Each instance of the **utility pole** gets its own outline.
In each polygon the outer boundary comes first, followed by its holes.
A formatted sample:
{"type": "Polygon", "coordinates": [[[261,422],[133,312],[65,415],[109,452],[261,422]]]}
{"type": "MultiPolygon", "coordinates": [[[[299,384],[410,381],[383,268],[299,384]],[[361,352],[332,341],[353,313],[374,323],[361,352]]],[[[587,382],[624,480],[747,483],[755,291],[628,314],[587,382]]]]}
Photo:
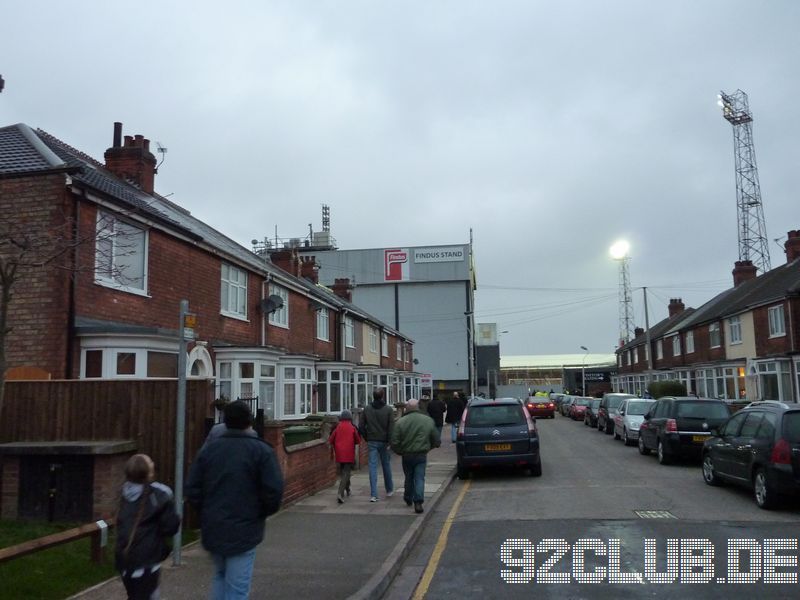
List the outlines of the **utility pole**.
{"type": "Polygon", "coordinates": [[[644,310],[645,318],[646,342],[646,348],[648,372],[647,372],[645,380],[648,387],[651,380],[651,376],[653,368],[653,363],[651,341],[651,335],[649,323],[649,316],[647,296],[647,287],[643,287],[644,310]]]}
{"type": "MultiPolygon", "coordinates": [[[[187,299],[180,302],[178,335],[179,339],[178,354],[178,370],[176,420],[175,463],[175,488],[174,492],[176,509],[182,521],[183,511],[184,465],[185,431],[186,403],[186,364],[187,340],[194,340],[194,329],[196,325],[196,315],[189,313],[189,304],[187,299]]],[[[181,563],[182,535],[182,524],[178,531],[173,538],[173,565],[178,567],[181,563]]]]}

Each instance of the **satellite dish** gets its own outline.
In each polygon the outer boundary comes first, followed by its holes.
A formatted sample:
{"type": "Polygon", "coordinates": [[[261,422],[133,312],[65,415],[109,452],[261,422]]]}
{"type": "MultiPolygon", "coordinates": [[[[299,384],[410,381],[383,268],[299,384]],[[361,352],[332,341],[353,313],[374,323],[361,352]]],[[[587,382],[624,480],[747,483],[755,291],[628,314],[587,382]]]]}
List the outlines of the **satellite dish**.
{"type": "Polygon", "coordinates": [[[284,303],[283,298],[278,295],[274,294],[266,298],[261,300],[259,304],[261,309],[264,314],[270,314],[283,307],[284,303]]]}

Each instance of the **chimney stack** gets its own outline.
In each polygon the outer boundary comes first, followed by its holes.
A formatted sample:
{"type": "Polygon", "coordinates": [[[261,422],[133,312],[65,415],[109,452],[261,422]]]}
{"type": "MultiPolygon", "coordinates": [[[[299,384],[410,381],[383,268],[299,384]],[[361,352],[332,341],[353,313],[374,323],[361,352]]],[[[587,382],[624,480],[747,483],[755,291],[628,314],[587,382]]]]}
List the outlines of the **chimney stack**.
{"type": "Polygon", "coordinates": [[[736,261],[735,266],[732,272],[734,283],[734,288],[745,282],[756,278],[757,274],[757,267],[753,265],[752,261],[747,260],[745,261],[736,261]]]}
{"type": "Polygon", "coordinates": [[[791,262],[800,257],[800,230],[794,230],[788,232],[786,241],[784,246],[787,259],[787,263],[791,262]]]}
{"type": "Polygon", "coordinates": [[[300,276],[310,281],[315,284],[318,284],[319,280],[318,276],[319,268],[316,264],[314,256],[305,256],[300,258],[300,276]]]}
{"type": "Polygon", "coordinates": [[[155,157],[149,150],[149,141],[141,135],[131,136],[124,136],[124,144],[121,144],[122,134],[122,123],[114,122],[113,146],[105,151],[104,157],[106,164],[106,168],[118,177],[132,182],[145,192],[151,195],[154,191],[154,180],[157,162],[155,157]]]}
{"type": "Polygon", "coordinates": [[[350,278],[337,278],[332,288],[333,293],[348,302],[352,302],[352,291],[353,287],[350,282],[350,278]]]}
{"type": "Polygon", "coordinates": [[[681,298],[671,298],[668,305],[669,317],[672,317],[683,312],[685,310],[685,306],[681,298]]]}
{"type": "Polygon", "coordinates": [[[634,332],[634,339],[639,337],[644,334],[644,329],[640,327],[635,327],[634,332]]]}
{"type": "Polygon", "coordinates": [[[295,277],[300,277],[301,269],[299,256],[296,249],[292,248],[284,248],[286,249],[274,251],[270,253],[270,259],[273,264],[295,277]]]}

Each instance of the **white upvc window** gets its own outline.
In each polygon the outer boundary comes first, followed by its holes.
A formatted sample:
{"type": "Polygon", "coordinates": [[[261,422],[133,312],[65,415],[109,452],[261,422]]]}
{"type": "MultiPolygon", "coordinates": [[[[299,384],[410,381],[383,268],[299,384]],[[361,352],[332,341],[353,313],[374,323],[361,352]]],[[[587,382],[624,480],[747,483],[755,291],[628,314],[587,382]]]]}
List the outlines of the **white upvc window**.
{"type": "Polygon", "coordinates": [[[329,332],[329,312],[327,308],[321,308],[317,310],[316,321],[316,327],[317,331],[316,336],[318,340],[329,341],[330,337],[329,332]]]}
{"type": "Polygon", "coordinates": [[[639,360],[638,347],[637,347],[633,349],[633,362],[638,364],[639,360]]]}
{"type": "Polygon", "coordinates": [[[270,284],[270,294],[279,296],[283,301],[283,305],[274,311],[269,316],[269,323],[272,325],[289,329],[289,294],[287,289],[275,284],[270,284]]]}
{"type": "Polygon", "coordinates": [[[355,348],[355,338],[354,323],[352,317],[346,315],[345,320],[345,343],[346,347],[355,348]]]}
{"type": "Polygon", "coordinates": [[[708,329],[709,335],[709,348],[717,348],[721,346],[720,326],[718,322],[716,322],[709,325],[708,329]]]}
{"type": "Polygon", "coordinates": [[[369,326],[369,351],[377,355],[378,351],[378,332],[376,328],[369,326]]]}
{"type": "Polygon", "coordinates": [[[155,341],[137,340],[137,345],[133,346],[124,345],[131,340],[119,339],[120,346],[110,345],[104,347],[103,341],[91,342],[81,349],[80,379],[119,379],[174,378],[178,376],[178,354],[171,344],[155,341]]]}
{"type": "Polygon", "coordinates": [[[663,359],[663,340],[659,338],[656,342],[656,356],[657,360],[659,360],[663,359]]]}
{"type": "Polygon", "coordinates": [[[627,351],[626,352],[626,364],[627,366],[631,366],[633,364],[632,361],[631,357],[632,353],[630,349],[627,351]]]}
{"type": "Polygon", "coordinates": [[[396,358],[398,361],[402,360],[402,344],[400,340],[396,340],[396,358]]]}
{"type": "Polygon", "coordinates": [[[742,344],[742,333],[741,320],[740,316],[733,316],[728,319],[729,341],[730,344],[742,344]]]}
{"type": "Polygon", "coordinates": [[[680,336],[676,335],[672,337],[672,353],[674,357],[681,356],[681,349],[680,336]]]}
{"type": "Polygon", "coordinates": [[[383,332],[381,336],[381,355],[385,357],[389,357],[388,341],[388,337],[387,333],[383,332]]]}
{"type": "Polygon", "coordinates": [[[296,366],[283,367],[283,418],[296,418],[305,416],[311,413],[311,406],[313,375],[313,369],[308,367],[296,366]]]}
{"type": "Polygon", "coordinates": [[[766,361],[757,363],[757,370],[759,378],[759,384],[761,400],[777,400],[787,402],[792,401],[790,366],[789,361],[766,361]]]}
{"type": "Polygon", "coordinates": [[[333,414],[339,414],[343,409],[352,409],[352,380],[353,376],[352,371],[325,367],[317,367],[317,390],[318,412],[333,414]]]}
{"type": "Polygon", "coordinates": [[[227,263],[221,264],[221,313],[226,316],[247,319],[247,274],[245,271],[227,263]]]}
{"type": "Polygon", "coordinates": [[[695,349],[694,342],[694,338],[693,331],[688,331],[686,334],[685,344],[686,346],[686,353],[689,354],[694,353],[695,349]]]}
{"type": "Polygon", "coordinates": [[[773,307],[769,307],[768,311],[769,329],[769,337],[778,337],[786,335],[784,312],[783,304],[773,307]]]}
{"type": "Polygon", "coordinates": [[[145,230],[120,219],[109,213],[102,211],[98,211],[96,226],[95,257],[95,282],[118,290],[140,294],[147,294],[147,259],[148,235],[145,230]]]}

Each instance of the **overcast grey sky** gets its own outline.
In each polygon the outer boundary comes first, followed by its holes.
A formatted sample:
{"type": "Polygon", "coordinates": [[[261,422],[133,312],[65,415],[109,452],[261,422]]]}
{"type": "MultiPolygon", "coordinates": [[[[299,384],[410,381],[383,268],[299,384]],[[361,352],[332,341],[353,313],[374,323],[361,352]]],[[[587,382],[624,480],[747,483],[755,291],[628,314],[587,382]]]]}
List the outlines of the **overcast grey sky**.
{"type": "MultiPolygon", "coordinates": [[[[123,121],[125,134],[141,134],[169,148],[155,188],[247,247],[252,238],[306,236],[309,223],[320,229],[320,204],[330,204],[332,231],[342,249],[464,243],[473,228],[478,282],[477,319],[499,323],[502,354],[574,353],[584,344],[593,352],[612,352],[618,336],[617,265],[608,258],[608,248],[618,237],[630,240],[632,285],[651,288],[651,324],[665,317],[668,298],[678,296],[695,307],[730,285],[732,265],[738,256],[732,131],[716,104],[716,93],[741,88],[749,94],[768,236],[773,239],[800,227],[797,101],[800,95],[800,3],[795,0],[559,1],[497,1],[155,2],[1,0],[0,71],[7,83],[0,97],[0,126],[21,122],[41,128],[99,160],[112,141],[112,122],[123,121]]],[[[644,325],[641,291],[634,291],[636,325],[644,325]]],[[[773,267],[786,259],[770,240],[773,267]]]]}

